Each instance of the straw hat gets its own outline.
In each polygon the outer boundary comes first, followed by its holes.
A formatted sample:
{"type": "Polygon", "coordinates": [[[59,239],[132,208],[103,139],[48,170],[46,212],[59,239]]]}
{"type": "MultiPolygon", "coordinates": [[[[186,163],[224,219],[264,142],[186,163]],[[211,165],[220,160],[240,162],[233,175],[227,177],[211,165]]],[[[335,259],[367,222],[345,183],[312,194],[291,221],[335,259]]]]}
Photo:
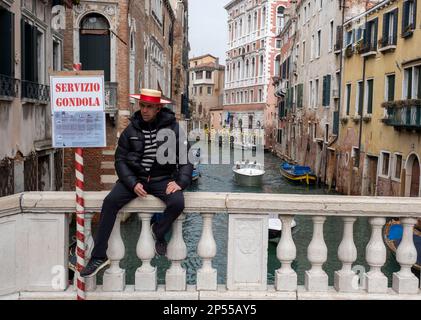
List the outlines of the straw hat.
{"type": "Polygon", "coordinates": [[[131,97],[145,103],[152,104],[168,104],[172,103],[172,101],[164,99],[161,98],[162,94],[161,91],[149,89],[141,89],[141,93],[139,94],[131,94],[130,97],[131,97]]]}

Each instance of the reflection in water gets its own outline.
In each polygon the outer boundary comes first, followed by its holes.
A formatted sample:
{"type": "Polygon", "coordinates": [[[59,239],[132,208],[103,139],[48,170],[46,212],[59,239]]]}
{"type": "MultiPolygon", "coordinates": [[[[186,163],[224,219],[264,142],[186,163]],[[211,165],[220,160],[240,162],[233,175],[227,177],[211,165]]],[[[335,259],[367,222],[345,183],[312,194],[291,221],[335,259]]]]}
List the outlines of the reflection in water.
{"type": "MultiPolygon", "coordinates": [[[[273,193],[282,194],[328,194],[327,189],[314,186],[308,186],[301,184],[293,184],[283,179],[279,172],[279,165],[281,161],[276,157],[270,154],[264,154],[265,173],[262,186],[258,187],[244,187],[236,185],[233,181],[232,166],[234,162],[233,157],[230,164],[215,165],[211,164],[201,164],[201,178],[192,185],[188,191],[193,192],[273,193]]],[[[202,263],[196,252],[202,229],[202,220],[200,214],[188,214],[183,225],[183,233],[188,249],[187,259],[182,263],[187,272],[187,278],[188,284],[194,284],[196,280],[196,271],[201,267],[202,263]]],[[[121,226],[121,231],[126,248],[125,258],[121,261],[121,267],[126,270],[126,283],[134,284],[135,272],[141,263],[136,255],[136,245],[139,238],[141,226],[136,214],[121,226]]],[[[297,257],[292,266],[298,274],[299,285],[304,285],[304,272],[310,269],[310,264],[307,259],[307,249],[312,237],[312,222],[311,217],[299,216],[295,218],[297,226],[292,233],[297,250],[297,257]]],[[[343,224],[340,217],[329,217],[324,224],[325,241],[328,248],[328,259],[323,268],[329,274],[329,284],[333,286],[334,271],[342,268],[337,256],[337,251],[342,238],[342,228],[343,224]]],[[[228,215],[224,213],[217,213],[213,221],[213,230],[217,247],[217,254],[213,261],[213,266],[218,270],[218,284],[226,283],[227,244],[228,230],[228,215]]],[[[354,265],[361,265],[368,271],[368,266],[364,260],[365,249],[370,237],[370,229],[367,218],[358,218],[354,225],[354,239],[358,252],[358,258],[354,265]]],[[[280,264],[276,256],[276,244],[270,242],[268,248],[268,283],[274,283],[275,270],[279,268],[280,264]]],[[[164,257],[157,257],[153,259],[152,264],[158,266],[158,283],[165,283],[165,273],[171,263],[164,257]]],[[[391,253],[388,250],[386,266],[381,270],[391,279],[392,272],[398,271],[399,267],[391,253]]],[[[102,271],[98,279],[98,284],[102,283],[102,271]]],[[[224,149],[225,156],[231,154],[224,149]]],[[[221,150],[219,160],[223,157],[221,150]]]]}

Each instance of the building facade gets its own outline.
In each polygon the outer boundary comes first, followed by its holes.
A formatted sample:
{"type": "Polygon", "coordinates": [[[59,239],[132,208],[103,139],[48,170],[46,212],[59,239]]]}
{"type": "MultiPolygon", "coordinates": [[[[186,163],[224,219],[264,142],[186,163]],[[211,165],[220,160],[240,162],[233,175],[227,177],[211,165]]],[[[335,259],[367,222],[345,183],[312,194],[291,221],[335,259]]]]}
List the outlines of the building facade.
{"type": "Polygon", "coordinates": [[[366,3],[359,1],[319,1],[304,0],[296,3],[289,9],[289,16],[291,20],[286,23],[286,29],[280,33],[281,50],[280,77],[277,83],[278,108],[277,153],[282,157],[290,161],[311,166],[321,181],[332,184],[336,166],[336,147],[339,131],[339,115],[341,92],[342,46],[343,36],[342,27],[344,20],[365,10],[366,3]]]}
{"type": "Polygon", "coordinates": [[[189,89],[192,106],[191,125],[191,129],[194,131],[198,130],[198,135],[200,130],[204,130],[207,132],[212,129],[211,116],[211,110],[222,108],[222,100],[224,87],[225,67],[219,64],[219,59],[209,54],[189,59],[189,65],[190,85],[189,89]]]}
{"type": "Polygon", "coordinates": [[[277,12],[288,6],[288,1],[258,0],[233,0],[224,7],[228,13],[228,48],[226,60],[226,67],[224,105],[224,126],[230,130],[232,138],[238,144],[248,143],[261,144],[268,148],[272,148],[273,140],[273,120],[275,116],[276,99],[273,93],[272,78],[275,68],[275,52],[277,24],[283,23],[284,16],[277,20],[277,12]],[[264,136],[268,137],[265,144],[264,136]]]}
{"type": "Polygon", "coordinates": [[[337,184],[337,190],[347,194],[390,196],[420,196],[421,124],[421,56],[419,48],[421,33],[417,20],[421,18],[421,9],[416,0],[396,1],[386,0],[346,22],[344,26],[345,38],[345,50],[343,90],[343,98],[341,112],[340,141],[341,150],[338,163],[339,173],[337,184]]]}
{"type": "Polygon", "coordinates": [[[64,37],[59,25],[54,23],[57,18],[57,1],[32,0],[15,1],[7,0],[0,0],[0,39],[2,46],[0,52],[0,134],[1,138],[0,149],[0,196],[27,191],[56,191],[62,189],[62,167],[63,155],[61,151],[52,148],[50,100],[49,91],[49,70],[58,71],[62,69],[63,61],[63,47],[64,37]]]}

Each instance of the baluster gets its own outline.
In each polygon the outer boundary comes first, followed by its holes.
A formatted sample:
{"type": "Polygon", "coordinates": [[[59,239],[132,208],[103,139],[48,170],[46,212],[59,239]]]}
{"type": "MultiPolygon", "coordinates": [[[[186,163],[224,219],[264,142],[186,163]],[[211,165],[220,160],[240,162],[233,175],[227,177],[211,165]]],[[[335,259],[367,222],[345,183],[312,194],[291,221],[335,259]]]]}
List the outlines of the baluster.
{"type": "Polygon", "coordinates": [[[166,274],[166,291],[181,291],[186,290],[186,270],[181,266],[181,262],[187,257],[187,248],[183,238],[182,231],[182,224],[184,220],[184,214],[181,214],[179,218],[174,222],[172,236],[167,249],[167,258],[171,261],[171,265],[166,274]]]}
{"type": "Polygon", "coordinates": [[[402,218],[401,221],[403,228],[403,236],[400,244],[397,249],[396,255],[396,259],[399,263],[401,267],[400,271],[393,273],[393,280],[392,284],[393,290],[399,293],[403,293],[412,294],[418,293],[418,279],[411,271],[412,265],[416,263],[417,257],[417,251],[413,241],[413,230],[415,223],[416,225],[417,220],[413,218],[402,218]]]}
{"type": "Polygon", "coordinates": [[[356,261],[357,255],[357,249],[354,243],[353,236],[353,225],[357,218],[349,217],[343,217],[344,224],[344,228],[343,237],[338,249],[338,255],[339,259],[342,263],[342,269],[335,272],[334,277],[334,286],[337,291],[342,292],[352,292],[358,290],[358,277],[352,269],[352,263],[356,261]]]}
{"type": "Polygon", "coordinates": [[[366,250],[366,260],[370,267],[370,271],[364,275],[365,282],[365,286],[368,293],[387,293],[388,287],[388,280],[381,270],[381,267],[385,264],[386,260],[386,248],[383,241],[382,234],[382,229],[385,223],[385,218],[379,218],[370,218],[369,221],[372,229],[370,241],[367,245],[366,250]]]}
{"type": "Polygon", "coordinates": [[[281,238],[278,244],[277,249],[277,257],[281,264],[281,268],[276,270],[275,279],[275,284],[276,290],[281,291],[296,291],[297,287],[297,275],[295,271],[290,267],[292,263],[296,257],[296,247],[292,237],[291,228],[293,217],[291,216],[280,216],[282,224],[282,229],[281,238]]]}
{"type": "Polygon", "coordinates": [[[198,244],[198,254],[203,260],[202,267],[198,270],[197,275],[197,290],[217,290],[217,270],[212,267],[212,260],[216,255],[216,243],[213,234],[212,226],[212,222],[214,215],[213,213],[202,213],[203,221],[203,227],[202,234],[200,240],[198,244]]]}
{"type": "Polygon", "coordinates": [[[322,265],[326,262],[327,258],[327,249],[326,245],[324,241],[323,232],[323,225],[327,217],[320,216],[316,216],[312,218],[314,227],[313,232],[313,236],[308,248],[307,256],[312,266],[310,270],[306,271],[305,276],[305,286],[306,290],[311,291],[328,291],[328,277],[324,270],[322,269],[322,265]]]}
{"type": "Polygon", "coordinates": [[[118,213],[116,219],[111,235],[109,240],[108,245],[107,255],[111,262],[110,268],[105,271],[103,278],[103,291],[123,291],[125,287],[125,270],[120,268],[119,263],[124,257],[125,253],[125,249],[123,241],[121,237],[120,229],[121,219],[121,215],[122,214],[118,213]]]}
{"type": "Polygon", "coordinates": [[[138,216],[142,223],[140,236],[137,244],[136,251],[138,258],[142,261],[142,265],[136,270],[135,279],[135,290],[142,291],[157,291],[157,272],[156,267],[151,265],[151,261],[155,255],[155,243],[151,232],[150,223],[152,215],[151,213],[139,213],[138,216]]]}

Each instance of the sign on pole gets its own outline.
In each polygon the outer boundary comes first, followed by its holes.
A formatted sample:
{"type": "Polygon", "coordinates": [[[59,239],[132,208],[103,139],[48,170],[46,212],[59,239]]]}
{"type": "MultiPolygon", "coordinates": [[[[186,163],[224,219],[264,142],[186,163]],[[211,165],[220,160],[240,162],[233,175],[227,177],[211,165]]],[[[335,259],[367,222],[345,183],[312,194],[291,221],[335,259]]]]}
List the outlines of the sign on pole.
{"type": "Polygon", "coordinates": [[[53,148],[70,148],[106,147],[105,116],[104,108],[105,104],[104,81],[103,72],[79,71],[72,72],[67,71],[56,73],[50,77],[51,105],[52,111],[52,122],[53,148]]]}

